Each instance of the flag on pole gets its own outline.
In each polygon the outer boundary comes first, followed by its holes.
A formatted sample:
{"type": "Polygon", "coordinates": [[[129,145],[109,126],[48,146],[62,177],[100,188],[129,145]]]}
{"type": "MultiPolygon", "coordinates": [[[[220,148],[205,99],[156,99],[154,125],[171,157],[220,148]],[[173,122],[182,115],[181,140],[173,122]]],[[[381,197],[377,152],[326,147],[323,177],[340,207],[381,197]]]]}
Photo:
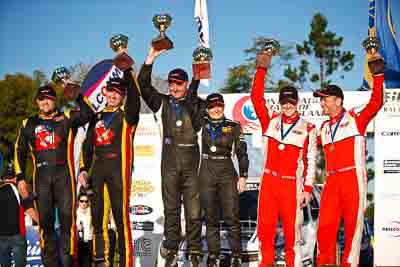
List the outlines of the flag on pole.
{"type": "MultiPolygon", "coordinates": [[[[195,11],[194,18],[197,22],[198,26],[198,40],[199,46],[201,46],[209,48],[209,28],[208,21],[207,4],[206,0],[195,0],[195,11]]],[[[201,83],[205,85],[205,86],[209,86],[209,80],[201,80],[201,83]]]]}
{"type": "MultiPolygon", "coordinates": [[[[400,88],[400,22],[398,18],[400,17],[400,1],[392,0],[369,0],[369,26],[368,35],[372,37],[377,37],[380,43],[379,53],[383,58],[385,62],[385,88],[400,88]]],[[[372,76],[366,63],[363,87],[367,88],[371,88],[372,82],[372,76]]]]}

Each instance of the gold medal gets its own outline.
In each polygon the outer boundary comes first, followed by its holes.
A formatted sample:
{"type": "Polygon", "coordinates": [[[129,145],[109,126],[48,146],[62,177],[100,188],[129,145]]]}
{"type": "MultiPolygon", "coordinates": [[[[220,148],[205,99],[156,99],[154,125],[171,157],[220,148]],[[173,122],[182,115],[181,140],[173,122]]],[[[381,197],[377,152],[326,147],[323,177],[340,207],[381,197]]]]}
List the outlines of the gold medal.
{"type": "Polygon", "coordinates": [[[176,121],[176,125],[179,127],[181,127],[183,123],[181,120],[177,120],[179,121],[176,121]]]}
{"type": "Polygon", "coordinates": [[[329,147],[329,150],[331,153],[334,152],[334,148],[335,150],[334,145],[335,144],[331,144],[329,147]]]}
{"type": "Polygon", "coordinates": [[[217,149],[216,146],[211,146],[210,150],[213,152],[216,152],[217,149]]]}
{"type": "Polygon", "coordinates": [[[279,150],[283,151],[285,149],[285,145],[284,144],[280,144],[278,147],[279,150]]]}

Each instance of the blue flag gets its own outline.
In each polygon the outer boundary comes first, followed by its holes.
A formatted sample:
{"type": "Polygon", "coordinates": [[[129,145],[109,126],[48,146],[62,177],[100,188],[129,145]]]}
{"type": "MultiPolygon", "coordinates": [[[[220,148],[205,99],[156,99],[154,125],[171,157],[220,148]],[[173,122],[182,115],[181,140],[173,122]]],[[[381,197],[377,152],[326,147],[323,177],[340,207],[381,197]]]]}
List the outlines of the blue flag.
{"type": "MultiPolygon", "coordinates": [[[[381,45],[379,52],[382,56],[385,62],[385,88],[400,88],[400,13],[400,1],[396,0],[369,0],[369,36],[376,36],[379,40],[381,45]]],[[[368,87],[367,82],[371,85],[368,81],[370,77],[366,74],[363,86],[368,87]]]]}

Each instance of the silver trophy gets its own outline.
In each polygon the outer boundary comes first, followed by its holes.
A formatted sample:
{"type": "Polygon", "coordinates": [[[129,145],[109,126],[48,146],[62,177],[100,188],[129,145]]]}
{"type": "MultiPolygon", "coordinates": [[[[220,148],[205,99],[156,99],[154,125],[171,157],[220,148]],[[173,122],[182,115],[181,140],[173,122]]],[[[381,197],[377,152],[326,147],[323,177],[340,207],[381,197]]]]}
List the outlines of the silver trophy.
{"type": "Polygon", "coordinates": [[[173,42],[167,37],[165,33],[168,27],[169,28],[170,26],[172,21],[172,17],[168,14],[156,14],[158,15],[154,15],[153,19],[152,19],[154,26],[158,29],[160,33],[158,37],[154,38],[152,41],[152,46],[157,50],[162,50],[167,49],[165,50],[172,49],[173,47],[173,42]]]}

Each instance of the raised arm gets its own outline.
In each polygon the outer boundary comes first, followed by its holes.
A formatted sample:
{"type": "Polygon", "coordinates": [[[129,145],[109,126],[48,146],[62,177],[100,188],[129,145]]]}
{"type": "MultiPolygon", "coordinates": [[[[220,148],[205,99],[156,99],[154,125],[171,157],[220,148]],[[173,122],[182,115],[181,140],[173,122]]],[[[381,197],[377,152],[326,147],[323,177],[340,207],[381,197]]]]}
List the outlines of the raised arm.
{"type": "Polygon", "coordinates": [[[371,95],[370,100],[364,108],[355,116],[357,124],[358,129],[362,135],[364,134],[369,123],[376,115],[383,105],[383,90],[384,74],[382,73],[373,76],[373,86],[371,95]]]}
{"type": "Polygon", "coordinates": [[[88,99],[80,93],[79,93],[77,98],[76,101],[79,108],[80,109],[74,110],[68,110],[63,113],[70,119],[72,128],[77,128],[84,125],[91,120],[94,115],[94,109],[88,99]]]}
{"type": "Polygon", "coordinates": [[[270,117],[268,113],[268,110],[266,106],[266,101],[264,97],[264,87],[265,77],[267,73],[267,68],[258,67],[256,71],[256,73],[253,80],[253,84],[251,94],[251,99],[257,116],[261,124],[262,128],[262,132],[264,133],[268,127],[268,125],[270,121],[270,117]]]}
{"type": "Polygon", "coordinates": [[[141,95],[144,100],[149,107],[153,112],[157,112],[161,108],[162,102],[162,97],[160,93],[152,86],[151,81],[151,76],[153,64],[156,58],[162,53],[167,50],[160,50],[162,51],[155,50],[152,46],[149,51],[146,59],[140,70],[138,78],[139,84],[141,91],[141,95]]]}
{"type": "Polygon", "coordinates": [[[124,108],[126,117],[125,117],[127,122],[131,125],[139,123],[140,102],[140,89],[134,70],[130,68],[124,72],[124,79],[127,83],[128,84],[127,93],[127,97],[124,108]]]}

